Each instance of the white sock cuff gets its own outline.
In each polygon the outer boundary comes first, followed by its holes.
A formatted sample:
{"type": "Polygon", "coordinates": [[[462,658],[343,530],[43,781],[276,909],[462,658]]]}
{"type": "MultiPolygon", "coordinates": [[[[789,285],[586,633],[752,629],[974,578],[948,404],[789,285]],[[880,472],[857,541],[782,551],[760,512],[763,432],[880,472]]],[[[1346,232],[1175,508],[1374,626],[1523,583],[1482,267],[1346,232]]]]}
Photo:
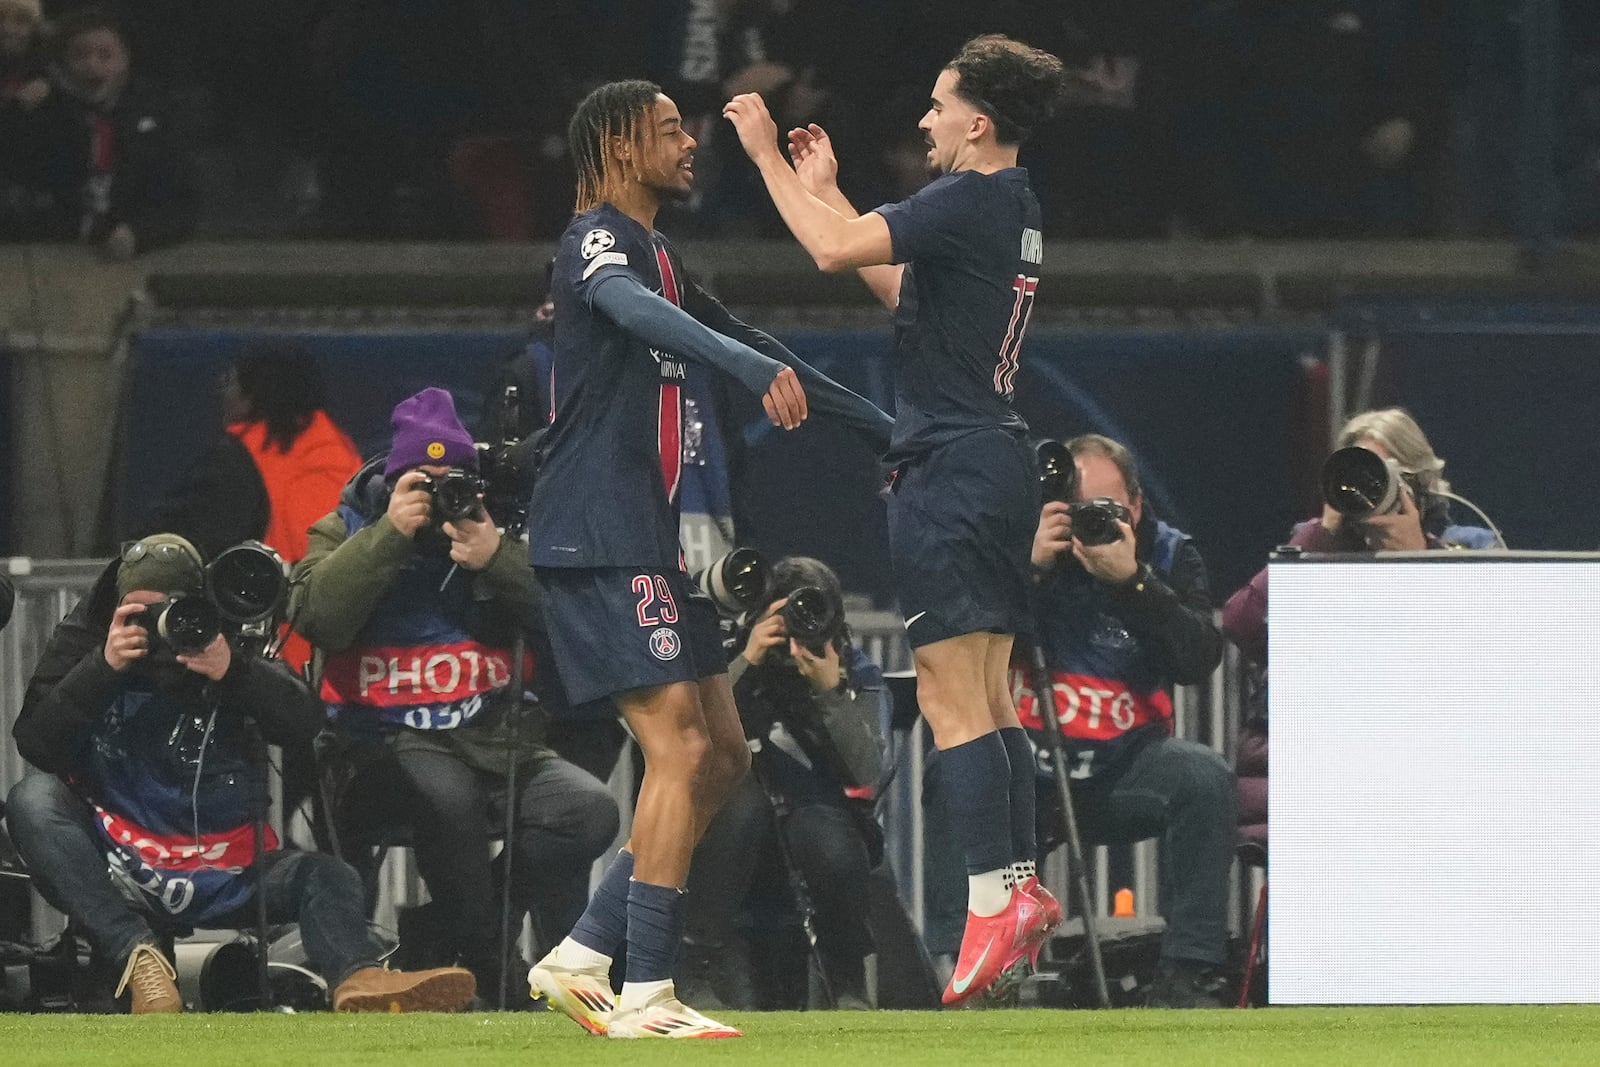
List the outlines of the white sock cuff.
{"type": "Polygon", "coordinates": [[[1013,870],[1009,866],[977,875],[968,875],[968,909],[974,916],[987,917],[998,914],[1009,905],[1015,880],[1013,870]]]}
{"type": "Polygon", "coordinates": [[[613,962],[612,957],[575,941],[572,937],[568,936],[558,945],[555,956],[557,964],[564,968],[579,970],[609,969],[613,962]]]}
{"type": "Polygon", "coordinates": [[[649,982],[624,982],[617,1005],[618,1011],[635,1010],[643,1007],[654,997],[664,990],[675,994],[674,984],[671,979],[649,982]]]}

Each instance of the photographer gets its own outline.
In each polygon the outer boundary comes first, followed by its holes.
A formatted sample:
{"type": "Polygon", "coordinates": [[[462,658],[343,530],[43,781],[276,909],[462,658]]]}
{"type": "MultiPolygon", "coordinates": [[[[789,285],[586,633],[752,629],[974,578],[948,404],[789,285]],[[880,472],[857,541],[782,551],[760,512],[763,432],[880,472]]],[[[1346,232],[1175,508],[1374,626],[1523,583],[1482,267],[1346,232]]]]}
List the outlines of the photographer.
{"type": "MultiPolygon", "coordinates": [[[[585,907],[590,865],[618,833],[618,808],[603,783],[556,756],[542,741],[542,712],[505,721],[521,701],[511,687],[516,632],[539,628],[535,580],[523,545],[500,533],[481,501],[487,486],[474,481],[478,451],[457,417],[450,393],[431,387],[399,403],[392,413],[392,450],[368,463],[345,488],[339,507],[312,527],[308,552],[292,573],[290,621],[323,654],[321,690],[331,731],[323,779],[330,784],[331,819],[342,843],[376,844],[393,827],[409,829],[419,868],[427,883],[447,953],[476,974],[481,988],[497,988],[500,968],[499,910],[490,867],[491,826],[503,826],[506,785],[513,745],[518,759],[513,891],[518,906],[531,909],[541,944],[554,945],[585,907]]],[[[542,657],[524,656],[524,682],[547,692],[548,669],[542,657]]]]}
{"type": "MultiPolygon", "coordinates": [[[[1486,549],[1496,545],[1496,535],[1490,529],[1452,523],[1449,506],[1450,484],[1443,478],[1444,461],[1437,456],[1418,423],[1402,408],[1366,411],[1353,416],[1340,431],[1337,448],[1364,448],[1398,469],[1398,496],[1388,510],[1378,509],[1346,515],[1335,503],[1349,507],[1343,498],[1325,502],[1321,516],[1296,524],[1287,543],[1309,552],[1340,553],[1392,551],[1486,549]]],[[[1268,717],[1264,675],[1250,696],[1250,712],[1239,743],[1238,775],[1243,835],[1263,844],[1267,838],[1268,717]]],[[[1222,631],[1258,669],[1267,667],[1268,568],[1263,567],[1251,581],[1229,598],[1222,615],[1222,631]]]]}
{"type": "MultiPolygon", "coordinates": [[[[1350,517],[1326,500],[1320,517],[1296,524],[1287,543],[1312,553],[1345,553],[1447,549],[1485,549],[1495,546],[1495,533],[1485,528],[1452,523],[1449,503],[1450,484],[1443,476],[1444,461],[1438,457],[1417,422],[1400,407],[1362,412],[1352,417],[1340,430],[1337,448],[1361,447],[1399,466],[1399,495],[1391,510],[1350,517]]],[[[1264,566],[1248,585],[1233,594],[1223,611],[1223,631],[1250,661],[1265,667],[1267,646],[1267,570],[1264,566]]]]}
{"type": "MultiPolygon", "coordinates": [[[[1146,510],[1133,457],[1124,446],[1098,434],[1066,442],[1078,472],[1073,505],[1055,499],[1043,507],[1031,554],[1038,580],[1036,608],[1072,781],[1072,796],[1083,839],[1096,844],[1127,843],[1154,836],[1161,837],[1160,911],[1168,923],[1149,1004],[1160,1007],[1218,1007],[1228,935],[1227,898],[1234,843],[1235,805],[1232,776],[1221,756],[1204,746],[1172,737],[1171,687],[1205,680],[1221,660],[1222,639],[1214,624],[1204,562],[1189,536],[1155,518],[1146,510]]],[[[1043,728],[1026,670],[1015,660],[1011,679],[1021,721],[1032,732],[1043,728]]],[[[1061,840],[1055,792],[1041,782],[1038,798],[1042,839],[1061,840]]]]}
{"type": "MultiPolygon", "coordinates": [[[[43,773],[26,776],[9,794],[6,820],[41,895],[89,937],[99,958],[122,969],[117,995],[130,988],[134,1014],[181,1011],[173,968],[157,943],[179,927],[254,927],[253,821],[264,805],[264,769],[251,759],[250,719],[273,744],[304,742],[318,729],[317,704],[305,684],[283,664],[250,656],[219,632],[179,652],[150,620],[172,603],[204,593],[202,558],[188,541],[160,533],[129,545],[49,639],[13,730],[20,754],[43,773]]],[[[409,973],[382,969],[369,942],[359,878],[348,866],[324,854],[279,850],[269,831],[261,879],[269,921],[298,921],[307,952],[330,986],[335,1011],[457,1009],[472,997],[472,977],[459,969],[409,973]]]]}
{"type": "Polygon", "coordinates": [[[868,1008],[863,959],[873,948],[866,920],[869,874],[882,855],[882,838],[872,813],[872,792],[881,774],[887,695],[880,670],[850,639],[838,577],[822,561],[789,556],[773,567],[772,603],[738,635],[729,672],[740,717],[754,755],[752,771],[732,793],[696,848],[690,872],[682,990],[693,984],[695,1001],[742,1008],[756,1005],[735,923],[765,862],[794,865],[777,878],[801,876],[813,906],[818,952],[839,1008],[868,1008]]]}

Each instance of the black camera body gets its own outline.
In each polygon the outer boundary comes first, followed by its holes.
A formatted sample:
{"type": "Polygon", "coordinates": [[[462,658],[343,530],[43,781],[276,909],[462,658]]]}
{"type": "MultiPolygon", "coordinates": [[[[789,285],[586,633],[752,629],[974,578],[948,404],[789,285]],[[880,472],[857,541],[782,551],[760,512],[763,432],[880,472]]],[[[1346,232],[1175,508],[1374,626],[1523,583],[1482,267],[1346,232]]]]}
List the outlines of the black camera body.
{"type": "Polygon", "coordinates": [[[132,613],[126,619],[126,624],[141,627],[146,631],[149,650],[154,653],[168,647],[175,655],[193,655],[202,652],[221,632],[221,619],[214,605],[204,596],[178,594],[146,605],[141,611],[132,613]]]}
{"type": "Polygon", "coordinates": [[[246,541],[222,551],[205,569],[204,594],[177,594],[155,602],[127,616],[127,624],[144,628],[151,652],[168,647],[177,655],[194,655],[204,650],[221,633],[237,636],[251,633],[266,642],[288,590],[284,562],[277,552],[259,541],[246,541]]]}
{"type": "Polygon", "coordinates": [[[1128,507],[1110,497],[1098,497],[1085,501],[1075,501],[1079,488],[1079,474],[1074,456],[1064,443],[1053,439],[1041,439],[1035,445],[1035,456],[1038,464],[1041,493],[1046,502],[1066,503],[1071,521],[1073,538],[1087,547],[1117,543],[1122,538],[1119,522],[1133,523],[1132,514],[1128,507]]]}
{"type": "Polygon", "coordinates": [[[1132,523],[1132,512],[1121,503],[1109,497],[1098,497],[1087,501],[1069,504],[1068,511],[1072,524],[1073,538],[1086,546],[1095,546],[1115,543],[1123,538],[1119,523],[1132,523]]]}
{"type": "Polygon", "coordinates": [[[448,523],[479,518],[483,515],[482,496],[487,488],[486,480],[471,472],[459,469],[452,469],[441,475],[425,475],[417,486],[430,495],[430,523],[436,527],[448,523]]]}

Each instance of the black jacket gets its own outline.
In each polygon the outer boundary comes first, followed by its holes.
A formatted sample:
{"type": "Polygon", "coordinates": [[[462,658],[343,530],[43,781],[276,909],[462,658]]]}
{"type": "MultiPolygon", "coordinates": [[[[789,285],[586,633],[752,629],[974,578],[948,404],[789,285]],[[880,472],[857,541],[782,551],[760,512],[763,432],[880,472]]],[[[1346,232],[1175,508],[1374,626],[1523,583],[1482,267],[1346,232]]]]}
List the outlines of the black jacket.
{"type": "MultiPolygon", "coordinates": [[[[118,566],[114,561],[101,576],[92,590],[54,630],[29,683],[13,733],[19,752],[33,767],[68,778],[87,767],[86,751],[118,696],[136,680],[137,667],[118,673],[105,660],[103,648],[116,602],[115,576],[118,566]]],[[[220,724],[236,722],[239,715],[255,718],[268,742],[285,745],[309,742],[321,725],[321,707],[303,681],[284,665],[236,652],[231,669],[219,682],[208,682],[197,675],[185,702],[196,708],[207,708],[214,700],[221,712],[215,745],[232,750],[211,758],[211,766],[220,771],[230,757],[244,759],[239,733],[220,724]]]]}
{"type": "Polygon", "coordinates": [[[191,160],[174,122],[157,95],[140,82],[131,82],[105,117],[110,121],[114,144],[108,198],[101,211],[86,212],[86,190],[94,174],[92,129],[100,111],[58,89],[39,111],[35,179],[49,196],[44,226],[48,237],[66,240],[79,239],[85,214],[94,214],[88,238],[98,243],[117,225],[125,223],[134,231],[139,252],[179,242],[191,235],[199,208],[198,185],[191,160]]]}

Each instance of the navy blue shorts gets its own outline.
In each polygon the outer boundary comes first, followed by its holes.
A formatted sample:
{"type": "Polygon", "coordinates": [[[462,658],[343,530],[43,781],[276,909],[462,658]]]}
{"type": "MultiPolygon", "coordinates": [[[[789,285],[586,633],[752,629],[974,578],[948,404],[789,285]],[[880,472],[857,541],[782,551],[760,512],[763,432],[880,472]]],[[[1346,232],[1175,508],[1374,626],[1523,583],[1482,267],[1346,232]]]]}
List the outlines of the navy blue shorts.
{"type": "Polygon", "coordinates": [[[896,593],[912,648],[970,633],[1028,634],[1034,630],[1028,599],[1032,543],[1040,512],[1040,490],[1033,453],[1025,440],[1001,429],[977,431],[940,446],[901,467],[888,502],[888,532],[896,593]]]}
{"type": "Polygon", "coordinates": [[[641,568],[535,568],[544,592],[544,615],[556,668],[572,707],[631,690],[714,676],[727,672],[728,658],[722,647],[714,604],[691,585],[682,571],[641,568]]]}

